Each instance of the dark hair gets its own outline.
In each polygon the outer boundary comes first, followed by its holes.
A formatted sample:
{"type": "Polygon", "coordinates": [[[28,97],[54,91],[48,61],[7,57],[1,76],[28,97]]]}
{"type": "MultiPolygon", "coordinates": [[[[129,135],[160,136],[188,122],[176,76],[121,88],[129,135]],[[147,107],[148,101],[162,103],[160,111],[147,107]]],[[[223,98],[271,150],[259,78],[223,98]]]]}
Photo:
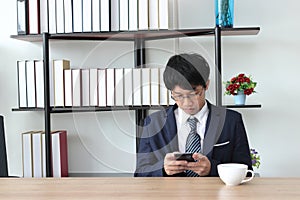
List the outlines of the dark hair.
{"type": "Polygon", "coordinates": [[[190,90],[194,90],[198,86],[200,85],[206,88],[206,83],[208,79],[210,71],[209,65],[205,59],[199,54],[194,53],[192,54],[181,54],[172,56],[167,63],[167,65],[163,75],[164,82],[167,89],[173,90],[175,86],[179,86],[184,89],[190,90]]]}

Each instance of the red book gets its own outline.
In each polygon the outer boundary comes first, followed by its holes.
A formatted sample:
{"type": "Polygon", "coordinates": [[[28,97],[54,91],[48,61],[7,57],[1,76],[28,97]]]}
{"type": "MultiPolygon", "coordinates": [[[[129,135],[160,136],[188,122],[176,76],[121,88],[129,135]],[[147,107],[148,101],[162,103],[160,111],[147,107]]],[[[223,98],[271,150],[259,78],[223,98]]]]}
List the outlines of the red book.
{"type": "Polygon", "coordinates": [[[52,161],[53,177],[67,177],[68,175],[68,153],[67,148],[68,150],[67,143],[67,131],[65,130],[58,130],[60,131],[56,131],[52,132],[51,139],[52,137],[52,161]]]}

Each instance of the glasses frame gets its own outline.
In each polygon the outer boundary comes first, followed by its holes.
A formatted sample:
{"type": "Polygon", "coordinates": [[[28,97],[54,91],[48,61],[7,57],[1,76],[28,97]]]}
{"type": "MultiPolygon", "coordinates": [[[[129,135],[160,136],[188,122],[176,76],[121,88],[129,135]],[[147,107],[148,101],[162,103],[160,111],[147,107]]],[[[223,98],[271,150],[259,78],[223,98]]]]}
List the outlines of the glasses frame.
{"type": "Polygon", "coordinates": [[[185,98],[189,99],[190,100],[196,100],[197,97],[202,96],[204,89],[202,89],[201,92],[195,92],[193,95],[193,93],[185,95],[181,95],[181,94],[177,96],[177,97],[173,95],[173,91],[171,91],[171,98],[175,101],[183,102],[185,98]]]}

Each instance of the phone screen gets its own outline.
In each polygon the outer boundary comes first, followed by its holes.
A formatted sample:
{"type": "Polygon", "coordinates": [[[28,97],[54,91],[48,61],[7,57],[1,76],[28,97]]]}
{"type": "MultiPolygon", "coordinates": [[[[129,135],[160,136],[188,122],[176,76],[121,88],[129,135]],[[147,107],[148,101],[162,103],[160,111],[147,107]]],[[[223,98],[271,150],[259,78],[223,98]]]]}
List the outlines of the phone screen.
{"type": "Polygon", "coordinates": [[[176,160],[185,160],[189,162],[195,162],[194,158],[192,157],[193,153],[175,153],[175,156],[176,160]]]}

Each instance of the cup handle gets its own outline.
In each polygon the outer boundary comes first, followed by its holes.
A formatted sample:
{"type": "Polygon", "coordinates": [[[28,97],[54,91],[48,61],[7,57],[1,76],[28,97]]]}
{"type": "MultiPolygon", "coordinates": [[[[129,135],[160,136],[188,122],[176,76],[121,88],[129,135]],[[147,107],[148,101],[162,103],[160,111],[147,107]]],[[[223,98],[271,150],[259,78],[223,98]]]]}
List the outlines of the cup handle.
{"type": "Polygon", "coordinates": [[[251,170],[247,170],[246,175],[249,171],[251,173],[251,177],[248,178],[243,180],[241,183],[244,183],[250,181],[254,178],[254,172],[251,170]]]}

